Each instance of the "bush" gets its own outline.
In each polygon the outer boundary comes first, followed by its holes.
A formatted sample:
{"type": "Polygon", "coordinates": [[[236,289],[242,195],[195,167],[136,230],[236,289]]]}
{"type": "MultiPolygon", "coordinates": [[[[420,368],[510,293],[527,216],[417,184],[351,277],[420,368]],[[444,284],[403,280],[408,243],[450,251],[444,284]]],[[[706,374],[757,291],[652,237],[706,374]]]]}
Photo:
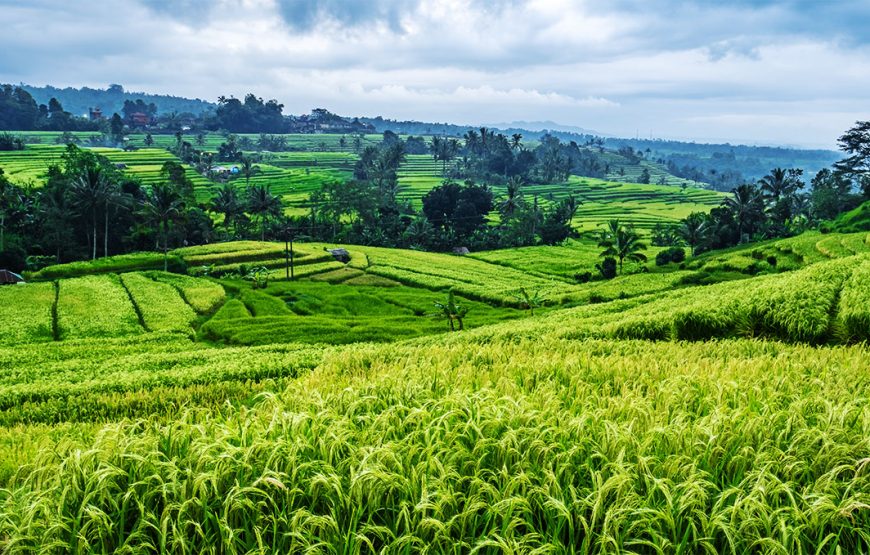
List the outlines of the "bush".
{"type": "Polygon", "coordinates": [[[575,280],[579,283],[588,283],[592,277],[592,273],[588,271],[585,272],[577,273],[573,276],[575,280]]]}
{"type": "Polygon", "coordinates": [[[771,255],[766,258],[766,262],[772,267],[776,267],[777,265],[777,260],[776,256],[772,255],[771,255]]]}
{"type": "Polygon", "coordinates": [[[606,257],[602,262],[596,265],[596,268],[604,279],[613,279],[617,274],[617,263],[615,258],[610,257],[606,257]]]}
{"type": "Polygon", "coordinates": [[[669,263],[682,263],[685,259],[685,250],[680,247],[670,247],[670,248],[660,251],[656,256],[655,262],[657,266],[663,266],[669,263]]]}
{"type": "Polygon", "coordinates": [[[25,150],[25,143],[21,138],[8,133],[0,133],[0,151],[6,151],[25,150]]]}

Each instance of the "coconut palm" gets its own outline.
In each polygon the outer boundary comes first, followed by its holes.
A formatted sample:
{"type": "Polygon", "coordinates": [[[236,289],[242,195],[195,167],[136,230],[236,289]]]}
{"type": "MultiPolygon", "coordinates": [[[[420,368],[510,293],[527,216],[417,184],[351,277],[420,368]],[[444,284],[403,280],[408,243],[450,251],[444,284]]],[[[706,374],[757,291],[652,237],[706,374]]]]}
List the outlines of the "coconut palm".
{"type": "Polygon", "coordinates": [[[231,223],[243,212],[241,203],[238,197],[238,192],[235,186],[229,183],[226,183],[217,189],[215,196],[211,200],[211,208],[214,212],[222,214],[224,218],[222,223],[228,232],[231,223]]]}
{"type": "Polygon", "coordinates": [[[102,167],[95,165],[86,168],[78,178],[73,181],[72,188],[73,204],[82,214],[90,214],[92,233],[91,237],[92,259],[96,259],[97,249],[97,213],[100,206],[105,204],[110,186],[108,177],[102,167]]]}
{"type": "Polygon", "coordinates": [[[280,214],[282,206],[280,198],[274,195],[270,192],[270,188],[266,185],[256,185],[248,187],[247,194],[247,211],[259,219],[261,230],[261,240],[265,240],[265,234],[266,224],[269,218],[280,214]]]}
{"type": "Polygon", "coordinates": [[[250,185],[250,178],[257,174],[261,172],[261,168],[255,164],[252,158],[243,156],[240,161],[240,173],[246,180],[246,186],[249,187],[250,185]]]}
{"type": "Polygon", "coordinates": [[[518,133],[514,133],[511,137],[511,150],[517,150],[521,148],[522,134],[518,133]]]}
{"type": "Polygon", "coordinates": [[[605,232],[598,246],[604,249],[601,254],[602,257],[608,257],[615,258],[618,262],[619,274],[622,274],[624,260],[639,262],[644,262],[648,259],[641,251],[647,248],[645,244],[641,242],[639,235],[630,227],[624,227],[619,224],[618,220],[611,220],[608,224],[605,232]]]}
{"type": "Polygon", "coordinates": [[[168,236],[170,227],[180,216],[184,208],[184,202],[177,190],[170,183],[159,183],[154,185],[143,201],[142,210],[147,219],[157,225],[163,240],[164,266],[164,272],[168,267],[168,236]]]}
{"type": "Polygon", "coordinates": [[[499,204],[499,211],[504,219],[508,219],[523,206],[524,202],[521,189],[523,184],[523,180],[521,176],[513,176],[507,181],[506,188],[506,196],[499,204]]]}
{"type": "Polygon", "coordinates": [[[679,234],[686,242],[690,246],[692,256],[694,256],[697,248],[706,238],[708,230],[707,219],[703,213],[696,212],[691,214],[683,220],[679,229],[679,234]]]}
{"type": "Polygon", "coordinates": [[[743,234],[754,222],[758,221],[763,217],[764,211],[764,201],[761,192],[754,186],[750,184],[745,184],[737,187],[732,190],[732,196],[724,200],[724,206],[731,211],[737,224],[738,242],[743,242],[743,234]]]}

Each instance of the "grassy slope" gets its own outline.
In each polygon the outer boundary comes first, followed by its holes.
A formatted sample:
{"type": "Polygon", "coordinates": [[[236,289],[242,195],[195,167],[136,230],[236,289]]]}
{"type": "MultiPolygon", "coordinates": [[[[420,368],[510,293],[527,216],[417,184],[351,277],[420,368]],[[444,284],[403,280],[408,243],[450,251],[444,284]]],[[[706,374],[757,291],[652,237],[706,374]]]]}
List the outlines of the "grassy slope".
{"type": "MultiPolygon", "coordinates": [[[[86,541],[90,549],[115,551],[125,540],[136,546],[146,540],[177,550],[205,551],[218,542],[244,551],[257,547],[258,538],[280,552],[320,545],[395,550],[404,545],[427,545],[447,553],[506,546],[522,552],[568,544],[595,551],[639,549],[748,552],[762,544],[786,552],[813,550],[824,542],[845,552],[867,551],[869,477],[864,400],[870,392],[867,347],[803,347],[748,339],[677,344],[619,339],[620,328],[641,319],[674,314],[700,302],[714,308],[733,290],[738,299],[752,299],[748,286],[792,293],[797,303],[805,290],[866,266],[851,256],[811,264],[801,271],[555,311],[531,318],[384,346],[215,348],[176,337],[156,335],[128,342],[121,339],[51,343],[51,347],[0,349],[1,367],[16,369],[6,377],[0,441],[12,447],[0,465],[8,473],[27,462],[0,497],[0,545],[10,552],[37,551],[48,544],[70,550],[86,541]],[[98,421],[135,418],[100,430],[98,421]],[[131,503],[116,503],[117,491],[127,491],[131,503]],[[269,391],[251,410],[254,395],[269,391]],[[275,535],[273,525],[294,534],[275,535]]],[[[364,288],[347,297],[342,286],[280,283],[265,292],[281,302],[239,297],[248,312],[318,311],[339,317],[351,307],[367,313],[364,288]]],[[[787,298],[768,305],[767,314],[794,313],[787,298]]],[[[841,284],[870,302],[862,280],[841,284]]]]}

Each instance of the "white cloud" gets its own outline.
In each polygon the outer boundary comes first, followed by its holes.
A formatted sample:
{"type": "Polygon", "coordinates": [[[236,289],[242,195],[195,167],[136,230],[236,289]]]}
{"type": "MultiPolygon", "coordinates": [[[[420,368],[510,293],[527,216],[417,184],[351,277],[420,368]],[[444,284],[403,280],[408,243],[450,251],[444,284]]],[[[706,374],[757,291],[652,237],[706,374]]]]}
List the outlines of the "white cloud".
{"type": "Polygon", "coordinates": [[[870,87],[870,60],[866,32],[870,9],[860,2],[804,3],[796,0],[724,3],[707,0],[662,2],[542,0],[376,0],[352,2],[341,0],[222,0],[208,4],[196,1],[118,0],[109,11],[102,2],[65,3],[60,0],[34,0],[28,4],[0,0],[6,33],[0,35],[0,81],[99,86],[118,81],[130,89],[215,99],[220,94],[241,96],[249,92],[281,101],[295,114],[319,105],[348,114],[469,123],[542,119],[630,136],[645,129],[661,136],[800,142],[833,146],[836,136],[856,119],[869,117],[866,92],[870,87]]]}

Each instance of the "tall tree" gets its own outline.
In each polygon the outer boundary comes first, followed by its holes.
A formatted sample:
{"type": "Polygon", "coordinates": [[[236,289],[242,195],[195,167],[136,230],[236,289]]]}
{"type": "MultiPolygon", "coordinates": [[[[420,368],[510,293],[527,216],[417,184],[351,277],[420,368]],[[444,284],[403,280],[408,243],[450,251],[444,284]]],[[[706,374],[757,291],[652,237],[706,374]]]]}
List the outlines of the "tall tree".
{"type": "Polygon", "coordinates": [[[106,205],[111,186],[105,169],[99,165],[91,165],[84,168],[81,174],[73,181],[72,190],[73,203],[83,215],[90,215],[91,223],[91,233],[89,240],[92,250],[92,259],[96,259],[97,251],[97,214],[100,207],[106,205]]]}
{"type": "Polygon", "coordinates": [[[168,183],[158,183],[153,186],[151,190],[146,196],[142,206],[143,212],[147,219],[156,224],[163,240],[164,266],[164,271],[168,270],[168,240],[170,227],[182,214],[184,207],[183,199],[175,187],[168,183]]]}
{"type": "Polygon", "coordinates": [[[247,189],[247,211],[256,217],[259,221],[261,232],[261,240],[265,240],[265,235],[266,225],[269,218],[280,214],[282,206],[280,198],[272,194],[268,185],[259,185],[255,184],[247,189]]]}
{"type": "Polygon", "coordinates": [[[696,254],[697,248],[705,241],[707,234],[707,219],[705,213],[694,212],[682,221],[679,230],[680,235],[690,247],[692,256],[696,254]]]}
{"type": "Polygon", "coordinates": [[[738,242],[744,242],[744,235],[755,228],[756,225],[764,219],[764,200],[760,191],[754,186],[750,184],[743,184],[732,190],[732,195],[724,200],[724,206],[732,213],[737,226],[738,242]]]}
{"type": "Polygon", "coordinates": [[[242,156],[240,160],[240,174],[245,178],[247,187],[250,187],[250,178],[261,172],[261,168],[255,164],[253,159],[248,156],[242,156]]]}
{"type": "Polygon", "coordinates": [[[211,209],[215,212],[223,215],[223,225],[226,231],[229,232],[229,227],[243,211],[242,205],[238,196],[238,192],[235,186],[230,183],[225,183],[219,187],[211,200],[211,209]]]}

